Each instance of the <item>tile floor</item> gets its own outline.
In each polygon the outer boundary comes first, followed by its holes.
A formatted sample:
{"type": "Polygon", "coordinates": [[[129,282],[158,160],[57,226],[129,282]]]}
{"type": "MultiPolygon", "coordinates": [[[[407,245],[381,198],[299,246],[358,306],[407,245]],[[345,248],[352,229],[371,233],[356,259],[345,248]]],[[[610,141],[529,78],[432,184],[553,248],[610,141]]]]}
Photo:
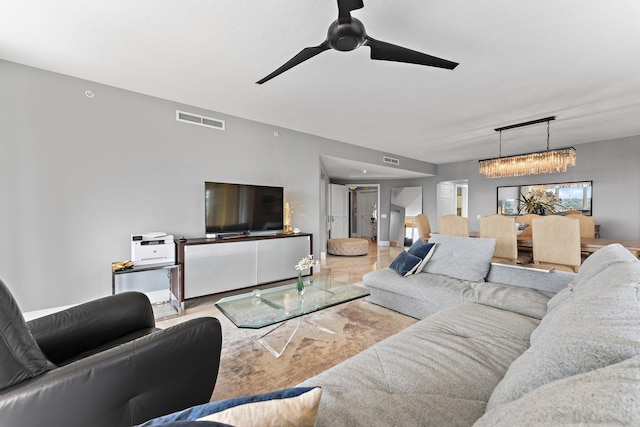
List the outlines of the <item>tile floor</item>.
{"type": "MultiPolygon", "coordinates": [[[[379,246],[374,242],[369,242],[368,255],[351,257],[343,256],[326,255],[325,259],[321,259],[319,267],[314,267],[313,277],[330,277],[346,283],[356,283],[362,281],[362,276],[371,271],[387,267],[404,248],[379,246]]],[[[221,314],[214,305],[220,298],[250,291],[250,289],[240,289],[240,290],[207,296],[186,301],[185,306],[185,311],[183,315],[157,321],[157,327],[164,328],[192,318],[210,315],[217,316],[221,314]]]]}

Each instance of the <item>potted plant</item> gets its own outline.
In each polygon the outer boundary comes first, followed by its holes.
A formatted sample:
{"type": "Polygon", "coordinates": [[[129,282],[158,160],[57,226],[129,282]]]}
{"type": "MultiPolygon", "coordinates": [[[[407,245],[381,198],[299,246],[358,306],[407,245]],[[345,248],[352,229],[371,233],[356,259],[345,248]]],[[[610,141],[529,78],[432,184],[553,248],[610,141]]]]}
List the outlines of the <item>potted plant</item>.
{"type": "Polygon", "coordinates": [[[525,213],[531,213],[540,215],[544,215],[548,213],[554,214],[557,207],[561,206],[560,202],[556,195],[550,191],[538,190],[532,190],[520,196],[519,203],[520,201],[519,215],[525,213]]]}

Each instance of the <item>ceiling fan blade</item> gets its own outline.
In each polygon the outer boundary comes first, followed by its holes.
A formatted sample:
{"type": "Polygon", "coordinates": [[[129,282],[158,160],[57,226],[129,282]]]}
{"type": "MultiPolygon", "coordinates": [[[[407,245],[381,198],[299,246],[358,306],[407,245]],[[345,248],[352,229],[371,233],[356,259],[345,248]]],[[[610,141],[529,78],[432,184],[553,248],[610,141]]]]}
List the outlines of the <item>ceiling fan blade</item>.
{"type": "Polygon", "coordinates": [[[284,72],[317,55],[329,49],[331,49],[327,40],[318,46],[314,47],[308,47],[304,49],[283,65],[273,72],[267,76],[260,80],[255,83],[262,84],[284,72]]]}
{"type": "Polygon", "coordinates": [[[410,63],[442,68],[452,70],[459,64],[455,62],[450,61],[392,44],[376,40],[368,36],[364,44],[371,48],[371,59],[410,63]]]}
{"type": "Polygon", "coordinates": [[[351,21],[351,17],[350,12],[353,10],[360,9],[364,7],[363,0],[338,0],[339,18],[338,16],[339,23],[348,23],[351,21]]]}

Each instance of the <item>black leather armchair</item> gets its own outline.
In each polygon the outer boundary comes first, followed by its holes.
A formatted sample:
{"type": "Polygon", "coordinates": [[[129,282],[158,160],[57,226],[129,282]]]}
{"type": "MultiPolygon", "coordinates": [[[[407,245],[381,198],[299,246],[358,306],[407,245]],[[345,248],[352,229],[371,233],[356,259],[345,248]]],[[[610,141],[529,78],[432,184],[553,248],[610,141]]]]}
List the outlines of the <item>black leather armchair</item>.
{"type": "Polygon", "coordinates": [[[156,328],[151,306],[145,294],[133,292],[118,294],[93,301],[26,323],[7,286],[0,280],[0,427],[16,427],[131,426],[155,417],[209,401],[217,378],[222,338],[219,320],[212,317],[192,319],[163,330],[156,328]]]}

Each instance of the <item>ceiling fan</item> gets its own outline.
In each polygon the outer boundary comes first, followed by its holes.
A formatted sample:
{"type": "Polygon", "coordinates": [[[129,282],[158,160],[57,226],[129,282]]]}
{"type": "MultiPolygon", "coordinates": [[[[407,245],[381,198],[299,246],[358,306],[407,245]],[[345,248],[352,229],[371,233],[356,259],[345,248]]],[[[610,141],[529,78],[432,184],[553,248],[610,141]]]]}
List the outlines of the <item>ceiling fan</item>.
{"type": "Polygon", "coordinates": [[[326,40],[318,46],[305,48],[282,66],[256,83],[262,84],[301,63],[331,48],[340,51],[351,51],[363,45],[371,47],[371,59],[410,63],[454,70],[458,63],[439,58],[399,46],[374,39],[366,34],[364,26],[361,21],[352,17],[350,12],[364,7],[363,0],[338,0],[339,17],[329,27],[326,40]]]}

